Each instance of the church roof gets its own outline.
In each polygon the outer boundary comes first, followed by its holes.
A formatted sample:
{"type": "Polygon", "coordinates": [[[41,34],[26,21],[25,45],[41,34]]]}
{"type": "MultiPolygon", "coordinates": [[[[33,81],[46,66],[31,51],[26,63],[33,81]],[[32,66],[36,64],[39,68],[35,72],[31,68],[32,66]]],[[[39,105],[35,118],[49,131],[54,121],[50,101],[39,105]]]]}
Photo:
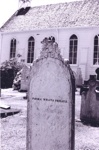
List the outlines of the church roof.
{"type": "Polygon", "coordinates": [[[69,27],[99,27],[99,0],[84,0],[82,1],[77,1],[66,3],[53,4],[41,6],[33,7],[29,9],[24,14],[18,15],[19,11],[18,11],[2,26],[0,30],[3,32],[24,31],[34,30],[39,29],[60,28],[69,27]]]}

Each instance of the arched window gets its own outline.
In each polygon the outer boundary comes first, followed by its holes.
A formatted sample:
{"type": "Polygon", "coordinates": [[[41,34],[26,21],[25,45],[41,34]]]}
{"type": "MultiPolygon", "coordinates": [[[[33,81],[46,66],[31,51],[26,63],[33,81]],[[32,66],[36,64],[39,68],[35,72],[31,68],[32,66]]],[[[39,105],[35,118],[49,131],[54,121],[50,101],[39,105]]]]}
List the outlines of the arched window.
{"type": "Polygon", "coordinates": [[[30,37],[28,41],[28,52],[27,63],[32,63],[34,58],[34,47],[35,41],[33,37],[30,37]]]}
{"type": "Polygon", "coordinates": [[[11,41],[10,46],[10,58],[14,58],[16,54],[16,39],[13,38],[11,41]]]}
{"type": "Polygon", "coordinates": [[[77,62],[77,51],[78,39],[76,35],[72,35],[70,38],[69,45],[69,60],[70,64],[76,64],[77,62]]]}
{"type": "Polygon", "coordinates": [[[99,66],[99,34],[95,36],[94,41],[94,51],[93,64],[96,65],[98,64],[99,66]]]}

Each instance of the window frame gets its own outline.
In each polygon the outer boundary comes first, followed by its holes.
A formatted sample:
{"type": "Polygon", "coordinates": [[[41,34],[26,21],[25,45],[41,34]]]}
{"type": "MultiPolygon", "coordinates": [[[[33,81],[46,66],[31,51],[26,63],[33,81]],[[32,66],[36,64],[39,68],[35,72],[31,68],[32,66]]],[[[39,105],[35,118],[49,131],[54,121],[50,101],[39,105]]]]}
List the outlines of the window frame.
{"type": "Polygon", "coordinates": [[[10,59],[13,58],[15,58],[16,54],[16,42],[17,42],[15,38],[13,38],[12,40],[11,38],[10,45],[10,59]]]}
{"type": "Polygon", "coordinates": [[[69,61],[71,65],[77,65],[77,59],[78,45],[78,37],[74,34],[70,36],[69,41],[69,61]]]}
{"type": "Polygon", "coordinates": [[[27,59],[27,63],[32,63],[34,59],[34,50],[35,44],[35,40],[33,36],[31,36],[28,40],[28,50],[27,59]]]}
{"type": "Polygon", "coordinates": [[[96,36],[95,34],[94,40],[94,44],[93,57],[93,65],[99,65],[99,34],[97,34],[96,36]],[[97,42],[96,43],[96,41],[97,41],[97,42]]]}

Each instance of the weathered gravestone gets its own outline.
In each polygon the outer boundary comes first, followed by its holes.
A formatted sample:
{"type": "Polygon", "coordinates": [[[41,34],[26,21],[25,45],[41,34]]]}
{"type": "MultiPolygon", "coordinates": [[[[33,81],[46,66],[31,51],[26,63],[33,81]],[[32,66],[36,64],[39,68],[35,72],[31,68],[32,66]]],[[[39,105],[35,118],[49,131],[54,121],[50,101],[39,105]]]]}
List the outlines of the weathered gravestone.
{"type": "Polygon", "coordinates": [[[27,91],[28,90],[29,80],[30,71],[30,67],[26,65],[24,65],[23,69],[22,67],[21,78],[20,91],[27,91]]]}
{"type": "Polygon", "coordinates": [[[28,94],[28,108],[27,112],[28,116],[27,123],[27,150],[74,150],[74,117],[75,113],[74,109],[75,89],[75,80],[69,65],[67,61],[66,61],[61,57],[58,45],[53,39],[52,37],[50,38],[46,38],[41,42],[43,46],[41,53],[40,58],[36,60],[33,64],[31,72],[31,76],[28,94]]]}
{"type": "Polygon", "coordinates": [[[76,85],[77,87],[81,87],[83,79],[82,80],[82,75],[81,68],[78,67],[77,70],[75,78],[76,80],[76,85]]]}
{"type": "Polygon", "coordinates": [[[98,67],[96,71],[97,75],[97,78],[96,75],[90,75],[90,79],[87,81],[85,81],[85,83],[82,88],[81,93],[82,96],[81,101],[81,107],[80,118],[83,123],[88,124],[95,126],[99,126],[99,68],[98,67]]]}

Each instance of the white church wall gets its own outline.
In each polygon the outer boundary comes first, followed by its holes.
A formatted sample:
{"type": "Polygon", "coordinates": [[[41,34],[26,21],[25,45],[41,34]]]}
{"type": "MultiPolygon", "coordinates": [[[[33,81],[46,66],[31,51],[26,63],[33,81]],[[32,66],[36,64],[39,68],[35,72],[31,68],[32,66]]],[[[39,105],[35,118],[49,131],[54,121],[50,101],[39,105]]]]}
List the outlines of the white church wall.
{"type": "Polygon", "coordinates": [[[62,49],[63,50],[62,52],[62,56],[63,54],[64,58],[69,58],[69,39],[71,35],[75,34],[78,38],[78,43],[77,60],[77,64],[71,64],[71,66],[74,72],[77,72],[77,69],[81,68],[81,73],[84,80],[88,80],[89,79],[89,75],[94,74],[95,74],[95,70],[99,65],[93,65],[93,60],[94,44],[94,38],[98,33],[99,35],[99,28],[94,28],[95,27],[91,28],[80,28],[64,29],[59,31],[59,45],[62,49]]]}
{"type": "Polygon", "coordinates": [[[5,60],[9,60],[10,56],[9,57],[10,53],[10,36],[6,36],[3,34],[1,34],[1,63],[5,61],[5,60]]]}
{"type": "MultiPolygon", "coordinates": [[[[80,66],[80,58],[81,60],[80,55],[80,50],[82,39],[81,40],[82,33],[82,29],[76,28],[73,29],[69,30],[71,29],[66,29],[60,30],[60,36],[59,34],[60,40],[59,39],[60,43],[60,47],[62,47],[63,51],[62,55],[64,56],[62,57],[69,59],[69,41],[70,37],[74,34],[77,36],[78,40],[77,56],[77,63],[75,64],[71,64],[71,67],[74,72],[75,72],[75,76],[77,76],[77,71],[80,66]],[[62,41],[61,39],[62,37],[62,41]]],[[[85,77],[85,69],[84,71],[82,67],[82,70],[81,70],[83,78],[85,77]]]]}
{"type": "Polygon", "coordinates": [[[71,65],[72,68],[74,72],[77,72],[77,68],[81,68],[81,72],[83,77],[83,79],[88,79],[89,75],[92,74],[97,66],[95,65],[93,65],[93,55],[94,37],[95,35],[99,34],[99,28],[61,28],[63,29],[58,29],[38,30],[22,32],[6,33],[2,34],[1,39],[1,62],[6,61],[4,60],[9,60],[10,54],[10,43],[11,39],[16,38],[17,42],[16,49],[16,55],[19,54],[23,55],[22,56],[22,59],[25,59],[25,63],[27,63],[28,44],[28,40],[30,36],[33,36],[35,40],[35,46],[34,55],[34,59],[38,58],[40,54],[41,46],[41,42],[45,37],[54,36],[59,45],[60,49],[61,49],[61,53],[64,58],[69,59],[69,39],[71,35],[75,34],[78,38],[78,43],[77,60],[77,64],[75,64],[71,65]]]}
{"type": "MultiPolygon", "coordinates": [[[[93,58],[94,52],[93,54],[94,50],[94,42],[92,38],[91,37],[90,44],[90,49],[88,53],[88,67],[89,65],[88,70],[88,74],[89,72],[88,78],[90,74],[91,75],[95,75],[95,71],[97,67],[98,69],[99,65],[99,64],[97,64],[93,65],[93,58]],[[91,62],[91,60],[92,60],[92,61],[91,62]]],[[[99,35],[99,28],[95,29],[97,30],[92,30],[92,35],[93,39],[98,33],[99,35]]]]}
{"type": "Polygon", "coordinates": [[[95,71],[98,66],[99,68],[99,65],[93,65],[93,61],[94,47],[94,38],[98,33],[99,35],[99,28],[92,28],[87,31],[84,29],[83,32],[81,39],[84,41],[80,43],[83,43],[81,44],[80,57],[80,66],[84,68],[82,69],[85,70],[85,79],[87,80],[89,79],[89,75],[95,75],[95,71]]]}

